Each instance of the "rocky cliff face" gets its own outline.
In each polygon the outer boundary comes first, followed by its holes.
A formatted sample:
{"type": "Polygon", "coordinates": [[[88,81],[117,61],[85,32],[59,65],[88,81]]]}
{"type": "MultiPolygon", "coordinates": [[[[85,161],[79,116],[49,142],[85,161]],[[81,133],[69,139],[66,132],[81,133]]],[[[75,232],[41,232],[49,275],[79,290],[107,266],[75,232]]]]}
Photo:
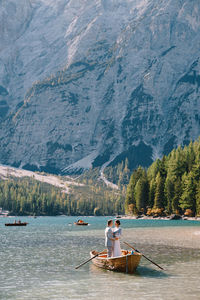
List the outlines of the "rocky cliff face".
{"type": "Polygon", "coordinates": [[[115,163],[128,156],[133,167],[139,164],[148,165],[155,158],[167,153],[176,145],[187,143],[200,135],[200,60],[199,56],[200,40],[200,2],[191,0],[84,0],[23,0],[17,3],[13,0],[3,0],[0,4],[1,35],[0,57],[0,162],[24,168],[60,173],[67,173],[95,166],[104,166],[112,162],[115,163]]]}

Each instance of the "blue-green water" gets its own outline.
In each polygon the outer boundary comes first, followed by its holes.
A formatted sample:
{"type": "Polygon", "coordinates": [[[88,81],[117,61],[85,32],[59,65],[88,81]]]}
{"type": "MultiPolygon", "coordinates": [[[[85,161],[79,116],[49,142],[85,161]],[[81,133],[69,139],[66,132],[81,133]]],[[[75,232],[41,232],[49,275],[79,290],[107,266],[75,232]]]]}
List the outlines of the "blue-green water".
{"type": "Polygon", "coordinates": [[[4,222],[13,222],[15,218],[0,218],[0,299],[104,299],[200,299],[200,293],[199,279],[200,275],[200,221],[139,220],[122,220],[123,238],[165,268],[164,273],[143,258],[136,274],[130,275],[102,270],[97,268],[90,263],[75,271],[75,266],[88,258],[90,249],[104,250],[104,229],[108,217],[88,217],[82,218],[91,225],[81,227],[72,225],[77,217],[50,217],[28,218],[24,217],[20,220],[30,222],[26,227],[5,227],[4,222]]]}

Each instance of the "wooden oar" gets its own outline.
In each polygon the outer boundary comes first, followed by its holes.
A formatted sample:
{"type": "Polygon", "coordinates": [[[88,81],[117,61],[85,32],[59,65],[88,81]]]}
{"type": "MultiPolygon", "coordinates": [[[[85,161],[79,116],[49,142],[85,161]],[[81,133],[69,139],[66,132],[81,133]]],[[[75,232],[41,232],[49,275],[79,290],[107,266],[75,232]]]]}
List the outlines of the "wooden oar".
{"type": "Polygon", "coordinates": [[[75,269],[77,269],[84,265],[98,256],[102,254],[106,251],[106,249],[101,252],[95,255],[91,258],[86,261],[75,267],[75,269]]]}
{"type": "Polygon", "coordinates": [[[126,245],[134,250],[139,253],[145,258],[152,263],[161,269],[164,270],[164,268],[163,268],[156,263],[152,261],[152,260],[148,258],[142,253],[129,244],[127,242],[123,241],[124,245],[125,243],[126,245]]]}

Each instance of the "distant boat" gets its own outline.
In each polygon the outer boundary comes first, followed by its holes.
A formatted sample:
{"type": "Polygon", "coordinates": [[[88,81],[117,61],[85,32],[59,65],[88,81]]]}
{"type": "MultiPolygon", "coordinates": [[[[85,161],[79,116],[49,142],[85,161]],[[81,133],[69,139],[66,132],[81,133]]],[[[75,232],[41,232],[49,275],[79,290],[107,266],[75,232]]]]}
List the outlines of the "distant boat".
{"type": "Polygon", "coordinates": [[[19,222],[9,223],[5,223],[5,226],[25,226],[29,223],[25,222],[17,221],[19,222]]]}
{"type": "Polygon", "coordinates": [[[82,220],[78,220],[77,222],[74,222],[74,225],[80,225],[85,226],[89,224],[87,223],[82,220]]]}
{"type": "MultiPolygon", "coordinates": [[[[134,272],[137,268],[140,262],[140,260],[142,256],[140,253],[130,251],[122,250],[122,256],[116,257],[107,257],[107,251],[106,251],[102,254],[96,257],[92,260],[94,265],[101,268],[109,270],[123,272],[130,273],[134,273],[134,272]]],[[[90,254],[91,258],[98,254],[98,252],[96,251],[91,251],[90,254]]]]}

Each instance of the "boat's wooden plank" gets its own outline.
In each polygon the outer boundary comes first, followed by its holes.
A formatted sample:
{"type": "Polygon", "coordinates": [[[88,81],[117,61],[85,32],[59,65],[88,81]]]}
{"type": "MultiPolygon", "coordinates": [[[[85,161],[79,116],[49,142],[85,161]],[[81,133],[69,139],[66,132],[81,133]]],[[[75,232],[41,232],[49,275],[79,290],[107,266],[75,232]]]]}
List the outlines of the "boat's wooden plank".
{"type": "MultiPolygon", "coordinates": [[[[98,266],[98,267],[110,270],[117,271],[132,273],[135,271],[139,264],[141,258],[141,254],[137,253],[132,254],[131,252],[128,252],[128,254],[120,256],[121,257],[114,257],[108,258],[104,255],[101,255],[93,259],[93,261],[94,265],[98,266]]],[[[99,252],[93,251],[91,251],[90,255],[92,256],[91,257],[98,253],[99,252]]]]}

